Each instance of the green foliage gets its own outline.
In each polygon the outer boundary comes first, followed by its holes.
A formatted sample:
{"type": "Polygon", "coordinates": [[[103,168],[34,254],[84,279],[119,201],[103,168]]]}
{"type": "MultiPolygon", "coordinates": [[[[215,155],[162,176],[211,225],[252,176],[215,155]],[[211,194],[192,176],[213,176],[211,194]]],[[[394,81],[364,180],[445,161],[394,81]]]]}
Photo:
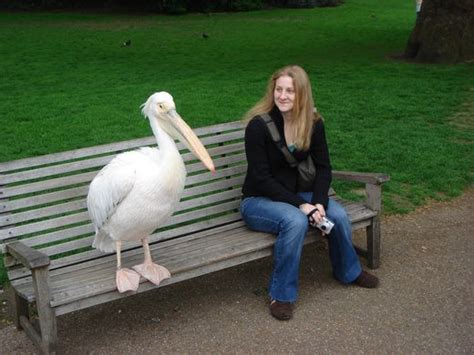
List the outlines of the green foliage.
{"type": "Polygon", "coordinates": [[[186,1],[182,0],[165,0],[167,1],[163,1],[163,12],[171,14],[178,15],[183,14],[187,12],[186,5],[186,1]]]}
{"type": "Polygon", "coordinates": [[[239,11],[248,11],[261,9],[264,5],[264,1],[262,0],[235,0],[231,2],[230,6],[230,10],[239,11]]]}
{"type": "Polygon", "coordinates": [[[265,5],[272,2],[269,0],[171,0],[159,0],[155,1],[141,0],[43,0],[4,0],[0,5],[0,9],[20,9],[24,10],[39,9],[43,10],[92,9],[120,10],[125,11],[129,10],[145,12],[156,12],[177,15],[183,14],[187,12],[233,11],[245,11],[261,9],[265,5]]]}

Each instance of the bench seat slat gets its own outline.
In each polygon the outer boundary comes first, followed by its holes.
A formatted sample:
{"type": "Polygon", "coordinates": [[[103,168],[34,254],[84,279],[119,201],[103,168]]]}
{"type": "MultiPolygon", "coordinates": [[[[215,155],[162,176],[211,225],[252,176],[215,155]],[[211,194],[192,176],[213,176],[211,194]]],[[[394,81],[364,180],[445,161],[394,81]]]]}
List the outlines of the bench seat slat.
{"type": "MultiPolygon", "coordinates": [[[[271,255],[271,248],[268,248],[237,256],[231,259],[227,259],[213,262],[212,264],[207,264],[188,270],[182,272],[174,276],[173,278],[165,280],[160,286],[161,287],[169,285],[193,278],[221,270],[266,257],[271,255]]],[[[58,316],[82,309],[123,298],[127,297],[127,294],[123,295],[114,290],[115,291],[108,292],[92,297],[80,299],[76,301],[59,306],[54,309],[56,314],[58,316]]],[[[150,283],[143,283],[138,290],[137,293],[142,293],[156,288],[156,286],[150,283]]]]}
{"type": "MultiPolygon", "coordinates": [[[[179,243],[170,243],[164,242],[152,248],[152,254],[156,262],[165,266],[175,259],[176,255],[185,253],[191,258],[195,257],[195,254],[204,253],[214,248],[224,248],[230,244],[239,242],[239,237],[247,233],[246,228],[242,227],[239,229],[235,229],[226,234],[216,233],[207,235],[203,234],[200,238],[191,238],[192,242],[190,244],[186,237],[179,239],[179,243]],[[166,254],[160,251],[166,249],[166,254]]],[[[103,258],[91,262],[85,267],[71,271],[69,267],[65,268],[59,273],[52,273],[57,279],[56,286],[61,287],[61,283],[69,283],[70,272],[74,272],[75,277],[81,278],[83,277],[93,279],[97,278],[102,278],[101,273],[109,274],[111,265],[116,264],[116,259],[114,254],[114,258],[103,259],[103,258]],[[88,275],[90,272],[89,268],[93,268],[96,275],[88,275]]],[[[122,265],[128,267],[141,263],[144,257],[143,248],[138,248],[132,253],[127,253],[122,259],[122,265]]],[[[79,289],[83,285],[76,285],[79,289]]],[[[73,288],[76,286],[72,285],[68,288],[73,288]]]]}
{"type": "MultiPolygon", "coordinates": [[[[186,236],[188,242],[208,235],[211,233],[217,234],[226,232],[244,226],[244,222],[240,218],[237,213],[232,216],[219,217],[219,222],[212,226],[212,229],[205,228],[208,221],[196,223],[192,229],[188,226],[182,226],[173,231],[165,231],[161,233],[163,234],[174,232],[173,236],[186,236]]],[[[64,262],[68,257],[52,261],[50,268],[51,275],[59,275],[65,272],[79,271],[84,267],[90,267],[98,263],[108,263],[117,259],[115,253],[102,253],[94,250],[95,256],[88,259],[84,259],[81,263],[74,263],[75,260],[64,262]]],[[[10,271],[9,275],[12,280],[12,285],[20,285],[31,282],[31,278],[29,273],[24,271],[20,273],[20,269],[10,271]]],[[[124,248],[123,257],[131,256],[140,254],[143,255],[143,249],[135,247],[136,248],[124,248]]],[[[168,238],[160,239],[157,240],[166,240],[167,245],[171,246],[176,245],[180,245],[182,239],[178,238],[168,238]]],[[[158,247],[159,243],[152,243],[149,248],[153,250],[158,247]]],[[[75,256],[71,256],[73,259],[75,256]]]]}
{"type": "MultiPolygon", "coordinates": [[[[375,212],[360,204],[352,202],[344,201],[340,201],[347,209],[350,218],[353,224],[353,230],[370,224],[370,221],[367,221],[367,219],[376,215],[375,212]],[[359,225],[358,221],[366,221],[359,225]]],[[[139,250],[140,242],[136,242],[134,243],[127,243],[130,245],[128,248],[124,248],[124,251],[132,249],[139,250]]],[[[155,237],[160,236],[159,240],[165,240],[166,236],[161,232],[154,235],[149,239],[153,242],[155,242],[155,237]]],[[[87,241],[84,241],[84,245],[90,245],[94,237],[90,236],[87,241]]],[[[92,250],[86,253],[92,253],[98,256],[103,255],[103,254],[95,250],[92,250]]],[[[175,232],[179,232],[183,234],[183,229],[186,229],[186,227],[181,227],[175,232]]],[[[56,265],[53,259],[52,265],[52,269],[60,266],[60,264],[56,265]]],[[[115,254],[109,256],[109,260],[115,260],[115,254]]],[[[163,232],[172,235],[173,230],[163,232]]],[[[17,278],[25,275],[25,272],[21,274],[17,274],[17,278]]],[[[235,218],[240,218],[237,212],[235,218]]],[[[140,254],[140,251],[136,252],[135,250],[135,254],[140,254]]],[[[62,258],[57,261],[61,262],[62,258]]],[[[196,229],[196,226],[193,227],[196,229]]]]}
{"type": "MultiPolygon", "coordinates": [[[[114,260],[105,265],[100,264],[91,267],[86,273],[82,272],[87,270],[82,269],[80,273],[73,272],[69,273],[66,272],[58,276],[51,274],[52,296],[51,305],[56,306],[79,299],[114,290],[116,288],[115,281],[115,274],[116,266],[114,260]],[[56,288],[55,284],[57,276],[60,288],[56,288]],[[81,284],[83,287],[76,287],[81,284]]],[[[177,274],[195,267],[199,265],[207,264],[219,259],[226,259],[233,255],[238,255],[260,249],[267,248],[272,245],[274,241],[274,237],[268,234],[256,233],[249,233],[239,239],[235,238],[233,243],[212,249],[207,253],[197,251],[190,258],[177,258],[173,256],[181,254],[179,248],[174,248],[174,254],[164,246],[157,251],[155,249],[153,257],[156,261],[161,262],[167,266],[172,274],[177,274]],[[166,263],[165,259],[174,260],[174,262],[166,263]]],[[[212,238],[202,237],[206,240],[211,241],[212,238]]],[[[186,244],[185,237],[181,243],[186,244]]]]}

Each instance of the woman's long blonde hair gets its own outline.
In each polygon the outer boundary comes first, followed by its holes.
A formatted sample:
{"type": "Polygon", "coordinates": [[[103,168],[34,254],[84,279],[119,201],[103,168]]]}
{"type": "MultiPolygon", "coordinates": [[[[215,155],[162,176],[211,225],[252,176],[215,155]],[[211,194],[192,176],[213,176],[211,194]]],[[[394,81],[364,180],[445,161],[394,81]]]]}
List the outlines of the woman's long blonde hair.
{"type": "Polygon", "coordinates": [[[295,144],[299,150],[308,150],[311,142],[312,127],[314,122],[321,118],[320,113],[315,112],[310,81],[308,76],[304,69],[296,65],[289,65],[278,70],[270,77],[264,97],[255,104],[244,116],[244,120],[248,122],[255,116],[270,112],[274,106],[274,91],[277,79],[283,76],[288,76],[292,78],[295,91],[295,98],[292,111],[292,119],[297,120],[295,144]]]}

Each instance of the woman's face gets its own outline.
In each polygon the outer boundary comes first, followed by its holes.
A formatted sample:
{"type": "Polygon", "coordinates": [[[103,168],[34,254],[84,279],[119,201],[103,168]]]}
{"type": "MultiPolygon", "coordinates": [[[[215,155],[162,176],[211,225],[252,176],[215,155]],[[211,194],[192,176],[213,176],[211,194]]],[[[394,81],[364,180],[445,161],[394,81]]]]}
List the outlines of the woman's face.
{"type": "Polygon", "coordinates": [[[287,113],[292,111],[295,98],[295,92],[293,84],[293,79],[289,76],[285,75],[280,77],[276,80],[274,92],[274,101],[276,106],[277,106],[281,113],[287,113]]]}

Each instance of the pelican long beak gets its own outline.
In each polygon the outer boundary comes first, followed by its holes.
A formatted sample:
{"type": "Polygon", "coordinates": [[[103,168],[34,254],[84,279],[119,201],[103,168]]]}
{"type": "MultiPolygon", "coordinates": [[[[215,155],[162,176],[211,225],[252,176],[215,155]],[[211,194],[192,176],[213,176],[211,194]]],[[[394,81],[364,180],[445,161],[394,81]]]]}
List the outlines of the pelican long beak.
{"type": "Polygon", "coordinates": [[[168,114],[171,118],[170,121],[177,132],[179,136],[180,141],[199,159],[200,159],[207,169],[214,173],[215,169],[214,164],[206,149],[199,139],[189,126],[174,109],[168,110],[168,114]]]}

